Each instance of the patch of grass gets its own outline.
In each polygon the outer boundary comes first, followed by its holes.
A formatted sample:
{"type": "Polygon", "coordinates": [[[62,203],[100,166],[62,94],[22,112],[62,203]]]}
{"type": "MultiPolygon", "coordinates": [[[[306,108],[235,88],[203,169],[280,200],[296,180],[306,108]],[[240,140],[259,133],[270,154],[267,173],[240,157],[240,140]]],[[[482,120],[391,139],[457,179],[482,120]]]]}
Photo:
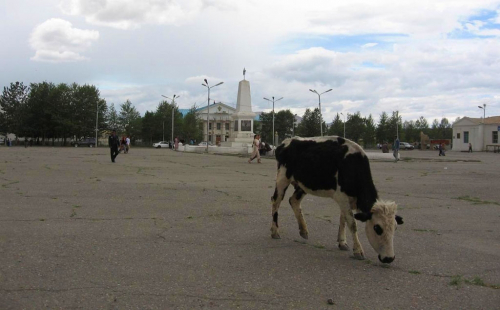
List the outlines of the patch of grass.
{"type": "Polygon", "coordinates": [[[386,181],[390,181],[393,180],[393,177],[388,177],[387,176],[386,181]]]}
{"type": "Polygon", "coordinates": [[[457,286],[461,284],[463,281],[463,277],[461,275],[457,275],[452,277],[450,283],[449,281],[449,285],[457,286]]]}
{"type": "Polygon", "coordinates": [[[472,279],[473,280],[467,280],[466,278],[465,283],[466,283],[474,285],[482,286],[486,286],[486,285],[482,279],[479,277],[477,276],[472,279]]]}
{"type": "Polygon", "coordinates": [[[193,219],[193,216],[188,216],[187,219],[193,219]]]}
{"type": "Polygon", "coordinates": [[[42,218],[40,218],[39,221],[43,221],[42,222],[46,220],[42,218]]]}
{"type": "Polygon", "coordinates": [[[413,270],[409,270],[409,273],[412,274],[416,275],[421,274],[419,271],[413,270]]]}
{"type": "Polygon", "coordinates": [[[293,241],[297,243],[304,244],[306,244],[306,242],[301,240],[294,239],[293,241]]]}
{"type": "Polygon", "coordinates": [[[423,172],[422,171],[421,176],[427,176],[428,174],[428,172],[423,172]]]}
{"type": "Polygon", "coordinates": [[[488,204],[499,205],[500,207],[500,203],[492,201],[481,200],[481,199],[477,197],[473,197],[466,195],[467,196],[462,196],[455,198],[454,199],[466,201],[470,202],[475,205],[488,204]]]}
{"type": "Polygon", "coordinates": [[[75,209],[72,209],[72,211],[70,215],[71,218],[77,215],[75,209]]]}
{"type": "Polygon", "coordinates": [[[464,278],[464,277],[460,275],[456,275],[454,276],[453,276],[449,284],[449,285],[458,286],[462,284],[463,283],[471,285],[473,285],[485,287],[496,289],[500,289],[500,285],[486,283],[478,276],[473,277],[475,278],[470,279],[464,278]]]}
{"type": "Polygon", "coordinates": [[[10,185],[16,184],[21,182],[19,181],[14,181],[4,184],[2,184],[2,188],[8,188],[9,184],[10,185]]]}
{"type": "Polygon", "coordinates": [[[314,246],[314,247],[319,249],[323,249],[326,247],[320,244],[316,244],[312,246],[314,246]]]}
{"type": "Polygon", "coordinates": [[[74,208],[79,208],[82,206],[76,205],[71,206],[74,208]]]}

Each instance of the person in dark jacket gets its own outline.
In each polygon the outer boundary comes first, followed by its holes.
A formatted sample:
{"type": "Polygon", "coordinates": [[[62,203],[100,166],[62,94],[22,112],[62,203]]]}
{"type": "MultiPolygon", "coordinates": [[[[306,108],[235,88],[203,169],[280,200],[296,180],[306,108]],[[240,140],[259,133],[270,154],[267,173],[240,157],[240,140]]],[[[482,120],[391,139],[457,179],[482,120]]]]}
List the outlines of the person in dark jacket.
{"type": "Polygon", "coordinates": [[[115,158],[116,158],[119,152],[118,149],[120,145],[120,141],[117,135],[116,134],[116,130],[113,130],[111,135],[109,136],[108,140],[108,144],[110,148],[111,156],[111,161],[114,162],[115,162],[115,158]]]}

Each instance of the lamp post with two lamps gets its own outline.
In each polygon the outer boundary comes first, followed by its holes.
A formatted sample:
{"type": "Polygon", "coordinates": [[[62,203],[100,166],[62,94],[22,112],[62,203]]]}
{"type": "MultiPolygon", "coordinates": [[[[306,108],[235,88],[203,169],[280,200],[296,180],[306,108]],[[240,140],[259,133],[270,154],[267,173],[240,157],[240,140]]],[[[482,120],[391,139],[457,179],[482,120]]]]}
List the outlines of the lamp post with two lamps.
{"type": "MultiPolygon", "coordinates": [[[[172,100],[171,105],[172,103],[172,129],[171,138],[172,144],[174,141],[174,122],[175,104],[175,99],[180,97],[181,96],[176,96],[174,93],[173,98],[166,97],[168,96],[160,95],[163,97],[172,100]]],[[[164,120],[163,123],[163,142],[165,138],[164,137],[164,120]]]]}
{"type": "Polygon", "coordinates": [[[220,85],[224,83],[222,82],[221,82],[212,86],[209,86],[207,79],[204,79],[204,83],[201,84],[206,87],[208,91],[207,106],[207,139],[206,143],[207,143],[206,147],[206,151],[208,154],[209,136],[209,113],[210,95],[210,89],[212,88],[220,85]]]}
{"type": "Polygon", "coordinates": [[[275,117],[274,112],[274,106],[275,102],[276,102],[283,99],[283,97],[280,98],[275,100],[273,96],[272,99],[272,100],[269,99],[264,97],[263,99],[268,101],[271,102],[272,102],[273,106],[272,115],[273,115],[272,124],[272,129],[273,145],[276,145],[275,137],[274,122],[275,117]]]}
{"type": "Polygon", "coordinates": [[[485,121],[485,116],[486,104],[483,104],[483,106],[479,106],[477,107],[483,110],[483,124],[485,121]]]}
{"type": "Polygon", "coordinates": [[[312,92],[317,94],[318,95],[319,103],[320,121],[320,128],[321,136],[323,136],[322,120],[321,103],[321,95],[328,92],[332,91],[332,89],[327,90],[321,93],[319,93],[315,90],[311,89],[308,89],[312,92]]]}

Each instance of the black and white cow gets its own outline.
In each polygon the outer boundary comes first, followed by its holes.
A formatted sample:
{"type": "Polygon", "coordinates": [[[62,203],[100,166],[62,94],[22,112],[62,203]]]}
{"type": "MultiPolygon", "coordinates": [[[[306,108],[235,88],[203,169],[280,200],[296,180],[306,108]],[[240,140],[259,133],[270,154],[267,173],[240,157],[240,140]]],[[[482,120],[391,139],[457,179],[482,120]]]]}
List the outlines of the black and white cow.
{"type": "Polygon", "coordinates": [[[276,150],[276,159],[278,163],[278,168],[275,191],[272,200],[272,238],[280,239],[278,228],[278,209],[287,189],[290,184],[294,185],[295,191],[289,201],[298,222],[300,235],[308,240],[308,229],[302,213],[300,204],[303,197],[307,194],[335,199],[341,210],[340,222],[338,234],[338,245],[341,250],[348,250],[345,229],[346,223],[353,236],[353,253],[355,258],[364,259],[364,253],[357,235],[357,227],[355,219],[366,222],[366,232],[368,240],[377,253],[380,261],[384,263],[391,263],[395,258],[393,243],[393,239],[397,224],[403,224],[402,218],[396,215],[397,205],[393,202],[378,200],[378,194],[373,182],[368,158],[362,148],[354,142],[340,137],[327,137],[286,139],[276,150]],[[353,214],[354,209],[357,213],[353,214]]]}

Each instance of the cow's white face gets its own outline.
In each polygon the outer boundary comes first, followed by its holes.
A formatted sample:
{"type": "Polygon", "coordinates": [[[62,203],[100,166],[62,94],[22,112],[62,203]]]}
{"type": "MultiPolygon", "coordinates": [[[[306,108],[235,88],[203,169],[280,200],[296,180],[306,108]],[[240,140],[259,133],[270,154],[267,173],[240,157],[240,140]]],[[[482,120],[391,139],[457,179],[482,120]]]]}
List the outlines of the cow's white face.
{"type": "Polygon", "coordinates": [[[384,263],[390,263],[395,259],[395,255],[393,243],[394,234],[398,224],[403,224],[402,218],[396,215],[397,205],[393,202],[381,201],[377,201],[373,207],[370,214],[355,214],[356,219],[360,220],[366,223],[365,229],[367,237],[371,245],[378,254],[379,260],[384,263]]]}

